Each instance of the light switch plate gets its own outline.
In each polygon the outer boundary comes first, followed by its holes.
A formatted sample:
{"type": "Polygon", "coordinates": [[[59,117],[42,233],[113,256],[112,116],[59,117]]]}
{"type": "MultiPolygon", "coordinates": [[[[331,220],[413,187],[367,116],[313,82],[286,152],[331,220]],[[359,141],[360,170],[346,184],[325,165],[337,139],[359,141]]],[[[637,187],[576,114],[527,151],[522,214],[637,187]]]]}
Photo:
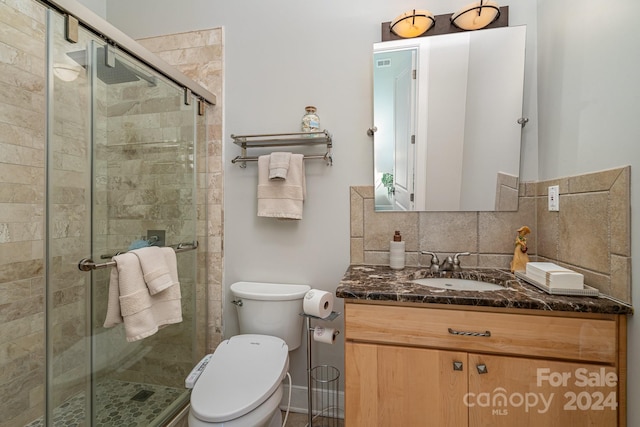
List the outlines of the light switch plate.
{"type": "Polygon", "coordinates": [[[557,185],[553,186],[549,186],[548,189],[548,210],[551,211],[559,211],[559,187],[560,186],[557,185]]]}

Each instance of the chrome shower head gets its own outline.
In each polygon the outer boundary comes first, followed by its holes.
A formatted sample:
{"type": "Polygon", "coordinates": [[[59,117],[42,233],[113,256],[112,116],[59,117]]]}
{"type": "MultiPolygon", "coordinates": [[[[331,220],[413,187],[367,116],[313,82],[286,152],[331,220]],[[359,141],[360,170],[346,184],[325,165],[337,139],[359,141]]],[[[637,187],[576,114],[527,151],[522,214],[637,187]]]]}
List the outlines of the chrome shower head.
{"type": "MultiPolygon", "coordinates": [[[[145,74],[128,65],[116,57],[113,67],[107,65],[105,47],[99,47],[96,54],[97,77],[102,81],[108,85],[137,81],[141,79],[146,81],[151,85],[156,86],[156,78],[145,74]]],[[[80,51],[68,52],[67,55],[80,65],[86,68],[87,62],[87,53],[85,49],[80,51]]]]}

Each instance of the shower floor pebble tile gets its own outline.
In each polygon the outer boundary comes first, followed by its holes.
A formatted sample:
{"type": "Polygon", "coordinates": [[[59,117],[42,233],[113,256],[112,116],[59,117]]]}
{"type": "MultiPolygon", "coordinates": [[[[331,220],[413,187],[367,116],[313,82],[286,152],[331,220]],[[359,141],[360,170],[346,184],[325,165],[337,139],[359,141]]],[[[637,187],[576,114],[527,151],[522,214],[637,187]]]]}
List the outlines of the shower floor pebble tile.
{"type": "MultiPolygon", "coordinates": [[[[97,414],[95,427],[138,427],[147,426],[165,409],[182,394],[185,390],[148,384],[132,383],[114,380],[100,381],[96,388],[97,394],[96,404],[97,414]],[[154,392],[148,399],[142,402],[130,399],[142,390],[154,392]]],[[[70,398],[54,410],[54,419],[52,425],[56,427],[75,427],[86,426],[84,409],[85,399],[83,394],[79,394],[70,398]]],[[[43,419],[41,418],[25,426],[28,427],[44,427],[43,419]]]]}

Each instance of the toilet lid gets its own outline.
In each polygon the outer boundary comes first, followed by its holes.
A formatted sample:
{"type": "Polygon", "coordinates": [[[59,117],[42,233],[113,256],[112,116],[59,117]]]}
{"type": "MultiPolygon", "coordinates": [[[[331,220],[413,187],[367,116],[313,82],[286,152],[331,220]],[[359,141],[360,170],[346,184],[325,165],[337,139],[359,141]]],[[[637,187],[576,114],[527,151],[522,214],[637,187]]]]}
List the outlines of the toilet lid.
{"type": "Polygon", "coordinates": [[[247,334],[235,336],[222,342],[217,348],[208,364],[193,388],[191,396],[191,410],[193,415],[202,421],[211,422],[225,422],[239,417],[253,410],[270,397],[279,386],[288,369],[288,347],[282,339],[272,336],[247,334]]]}

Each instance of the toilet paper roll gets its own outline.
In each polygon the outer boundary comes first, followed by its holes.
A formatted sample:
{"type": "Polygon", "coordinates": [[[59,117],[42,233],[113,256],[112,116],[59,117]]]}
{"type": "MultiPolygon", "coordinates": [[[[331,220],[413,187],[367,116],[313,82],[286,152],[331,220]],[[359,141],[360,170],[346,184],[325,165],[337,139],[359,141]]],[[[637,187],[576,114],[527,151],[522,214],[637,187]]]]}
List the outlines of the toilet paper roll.
{"type": "Polygon", "coordinates": [[[303,310],[305,314],[321,318],[326,318],[332,313],[333,305],[333,294],[322,290],[312,289],[305,294],[303,305],[303,310]]]}
{"type": "Polygon", "coordinates": [[[314,333],[313,337],[314,341],[322,343],[330,344],[334,344],[336,337],[339,332],[333,328],[315,327],[314,329],[314,333]]]}

